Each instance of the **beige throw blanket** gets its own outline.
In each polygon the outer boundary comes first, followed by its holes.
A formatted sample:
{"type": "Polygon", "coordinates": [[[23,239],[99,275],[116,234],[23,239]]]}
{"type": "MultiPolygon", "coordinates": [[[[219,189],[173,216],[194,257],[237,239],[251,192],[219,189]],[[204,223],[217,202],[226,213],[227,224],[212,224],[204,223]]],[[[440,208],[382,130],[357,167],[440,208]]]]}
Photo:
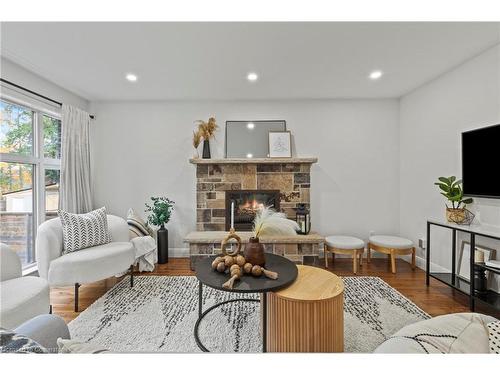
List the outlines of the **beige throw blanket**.
{"type": "Polygon", "coordinates": [[[157,250],[156,243],[153,237],[149,236],[144,236],[142,237],[136,237],[131,240],[135,248],[136,252],[136,259],[134,265],[138,264],[139,272],[152,272],[157,262],[157,250]]]}

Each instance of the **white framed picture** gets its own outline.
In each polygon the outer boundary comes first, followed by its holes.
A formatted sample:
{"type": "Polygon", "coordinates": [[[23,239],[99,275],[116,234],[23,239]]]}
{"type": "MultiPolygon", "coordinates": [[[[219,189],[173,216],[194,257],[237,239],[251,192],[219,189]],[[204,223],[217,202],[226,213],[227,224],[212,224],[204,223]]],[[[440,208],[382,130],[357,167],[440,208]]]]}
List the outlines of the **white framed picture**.
{"type": "Polygon", "coordinates": [[[274,158],[292,158],[291,145],[291,131],[269,131],[269,157],[274,158]]]}
{"type": "MultiPolygon", "coordinates": [[[[470,281],[470,242],[464,240],[461,245],[461,249],[460,249],[457,267],[457,276],[465,280],[470,281]]],[[[495,249],[486,248],[482,246],[475,246],[476,251],[484,252],[484,261],[490,260],[495,257],[496,253],[495,249]]]]}

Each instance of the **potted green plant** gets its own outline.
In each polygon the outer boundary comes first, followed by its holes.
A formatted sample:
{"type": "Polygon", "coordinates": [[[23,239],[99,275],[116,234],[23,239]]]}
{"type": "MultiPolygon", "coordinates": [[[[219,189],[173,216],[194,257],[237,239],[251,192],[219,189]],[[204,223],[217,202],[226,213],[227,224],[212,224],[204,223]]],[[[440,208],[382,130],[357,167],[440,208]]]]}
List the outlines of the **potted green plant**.
{"type": "Polygon", "coordinates": [[[151,197],[152,204],[145,203],[146,208],[145,212],[149,214],[147,220],[148,224],[158,227],[157,234],[158,263],[163,264],[168,262],[168,231],[165,227],[165,224],[169,222],[174,207],[173,206],[175,202],[165,197],[151,197]]]}
{"type": "Polygon", "coordinates": [[[440,193],[451,203],[451,207],[446,204],[446,217],[448,222],[458,223],[459,224],[465,222],[466,218],[466,205],[473,203],[473,198],[463,198],[462,180],[457,180],[455,176],[451,176],[449,177],[438,177],[438,182],[434,183],[439,187],[441,191],[440,193]]]}

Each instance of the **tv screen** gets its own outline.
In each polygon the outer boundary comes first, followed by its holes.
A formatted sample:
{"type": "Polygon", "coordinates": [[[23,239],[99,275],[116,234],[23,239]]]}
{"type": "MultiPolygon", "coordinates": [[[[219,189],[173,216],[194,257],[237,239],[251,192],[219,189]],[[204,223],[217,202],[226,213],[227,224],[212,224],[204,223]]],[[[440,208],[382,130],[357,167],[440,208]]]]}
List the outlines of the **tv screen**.
{"type": "Polygon", "coordinates": [[[462,133],[462,175],[464,195],[469,196],[496,198],[500,198],[500,124],[492,126],[462,133]]]}

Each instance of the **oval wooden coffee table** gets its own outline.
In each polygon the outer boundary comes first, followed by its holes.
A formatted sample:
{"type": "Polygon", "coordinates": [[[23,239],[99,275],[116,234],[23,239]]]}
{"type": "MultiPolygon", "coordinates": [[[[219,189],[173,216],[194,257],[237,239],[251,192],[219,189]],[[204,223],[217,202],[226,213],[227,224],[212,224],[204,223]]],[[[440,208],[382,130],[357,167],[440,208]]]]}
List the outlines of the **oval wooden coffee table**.
{"type": "Polygon", "coordinates": [[[274,292],[268,293],[267,308],[267,348],[269,352],[344,352],[344,315],[343,311],[344,291],[344,284],[341,278],[331,272],[315,267],[298,265],[298,276],[294,283],[287,288],[274,292]]]}

